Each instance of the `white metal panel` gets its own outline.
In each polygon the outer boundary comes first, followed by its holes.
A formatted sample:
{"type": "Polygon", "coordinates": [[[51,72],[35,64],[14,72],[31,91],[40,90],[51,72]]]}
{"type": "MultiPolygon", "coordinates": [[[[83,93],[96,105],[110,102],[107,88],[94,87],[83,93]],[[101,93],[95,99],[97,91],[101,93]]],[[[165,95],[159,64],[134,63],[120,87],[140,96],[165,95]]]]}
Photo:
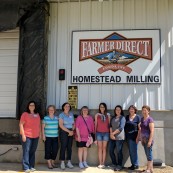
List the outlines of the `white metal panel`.
{"type": "Polygon", "coordinates": [[[0,117],[15,117],[16,115],[16,103],[17,85],[17,76],[18,62],[18,58],[19,38],[19,30],[17,29],[15,30],[14,30],[3,32],[0,33],[0,117]]]}
{"type": "MultiPolygon", "coordinates": [[[[90,84],[86,85],[78,85],[78,108],[80,108],[84,105],[88,105],[90,109],[98,109],[98,104],[103,101],[107,103],[109,109],[113,109],[118,104],[122,105],[125,110],[132,104],[136,105],[138,109],[141,109],[142,105],[149,104],[153,110],[162,110],[173,109],[173,99],[172,101],[173,94],[171,90],[173,83],[172,77],[173,71],[172,65],[173,61],[171,57],[173,53],[173,20],[172,22],[173,14],[173,0],[115,0],[111,1],[106,1],[102,2],[97,1],[75,2],[51,3],[50,29],[49,42],[52,46],[49,46],[49,60],[53,62],[57,62],[56,66],[50,64],[48,77],[50,81],[55,79],[54,77],[59,68],[66,68],[66,80],[61,82],[56,77],[56,87],[53,87],[54,83],[49,85],[49,91],[50,95],[56,94],[56,99],[48,97],[48,103],[55,103],[58,109],[68,98],[68,86],[71,85],[71,33],[75,30],[94,30],[129,29],[161,29],[161,60],[162,80],[161,85],[148,85],[144,84],[134,85],[121,85],[111,84],[107,85],[103,84],[94,85],[90,84]]],[[[152,53],[159,56],[156,51],[152,53]]]]}
{"type": "Polygon", "coordinates": [[[61,108],[62,103],[66,102],[68,99],[67,91],[69,83],[70,77],[70,68],[69,68],[71,63],[70,59],[71,58],[67,55],[70,54],[69,41],[70,43],[70,33],[69,29],[70,25],[70,3],[63,3],[59,5],[57,11],[58,9],[58,30],[57,39],[58,43],[57,52],[57,71],[62,68],[66,69],[66,79],[65,81],[61,81],[61,83],[58,79],[56,85],[58,91],[56,94],[56,105],[59,107],[57,108],[61,108]],[[58,106],[57,104],[58,102],[58,106]]]}
{"type": "Polygon", "coordinates": [[[91,17],[92,15],[91,2],[87,3],[89,2],[83,2],[81,3],[80,4],[82,13],[80,13],[80,29],[83,30],[90,30],[91,28],[91,22],[92,18],[91,17]]]}
{"type": "Polygon", "coordinates": [[[102,13],[101,15],[102,11],[102,3],[98,3],[96,0],[96,2],[92,2],[90,3],[91,7],[90,8],[92,9],[91,24],[91,29],[94,30],[101,30],[102,28],[101,29],[102,25],[102,13]]]}
{"type": "Polygon", "coordinates": [[[48,104],[55,104],[56,102],[56,92],[58,92],[57,88],[56,90],[57,72],[57,63],[56,65],[57,59],[57,52],[60,52],[56,50],[58,50],[57,39],[57,32],[58,34],[57,27],[57,15],[58,17],[57,10],[58,6],[56,5],[51,5],[50,8],[50,14],[51,18],[49,20],[49,30],[48,47],[48,58],[49,56],[48,65],[48,75],[49,73],[48,81],[48,85],[47,96],[48,104]]]}
{"type": "Polygon", "coordinates": [[[112,17],[112,21],[113,29],[123,29],[124,27],[124,23],[123,19],[124,15],[124,1],[118,0],[120,1],[113,1],[112,6],[112,12],[113,10],[112,17]]]}

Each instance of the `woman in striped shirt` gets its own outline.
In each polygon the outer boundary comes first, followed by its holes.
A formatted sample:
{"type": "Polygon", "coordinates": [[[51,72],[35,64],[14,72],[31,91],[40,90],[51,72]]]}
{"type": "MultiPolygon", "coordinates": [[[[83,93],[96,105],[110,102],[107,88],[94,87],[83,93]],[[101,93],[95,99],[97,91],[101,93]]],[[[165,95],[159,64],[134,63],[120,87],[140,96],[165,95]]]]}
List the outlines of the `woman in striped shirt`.
{"type": "Polygon", "coordinates": [[[49,105],[47,109],[48,115],[44,117],[43,121],[42,122],[42,130],[43,140],[45,143],[45,158],[47,161],[49,170],[50,169],[52,169],[58,166],[55,165],[55,160],[57,156],[58,148],[58,118],[55,114],[56,109],[54,105],[49,105]]]}

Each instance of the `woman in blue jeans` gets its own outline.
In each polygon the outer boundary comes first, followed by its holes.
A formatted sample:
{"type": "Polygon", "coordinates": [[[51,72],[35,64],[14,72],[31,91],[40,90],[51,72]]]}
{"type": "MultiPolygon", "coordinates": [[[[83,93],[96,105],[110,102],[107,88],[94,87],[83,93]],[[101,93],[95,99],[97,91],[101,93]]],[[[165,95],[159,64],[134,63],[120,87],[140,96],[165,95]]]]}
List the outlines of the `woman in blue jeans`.
{"type": "Polygon", "coordinates": [[[137,113],[137,108],[133,105],[131,105],[128,110],[129,111],[129,115],[126,116],[126,121],[125,130],[126,138],[128,146],[131,163],[131,166],[127,169],[134,170],[139,168],[138,155],[137,151],[138,145],[136,142],[136,140],[138,133],[138,124],[140,123],[141,119],[141,117],[135,113],[137,113]]]}
{"type": "Polygon", "coordinates": [[[126,120],[125,121],[124,113],[121,106],[119,105],[117,105],[114,110],[114,112],[115,116],[111,119],[110,124],[110,135],[109,150],[109,154],[111,158],[112,162],[112,163],[115,167],[114,171],[118,171],[122,169],[123,167],[122,163],[123,161],[123,156],[122,151],[123,145],[125,138],[124,128],[126,120]],[[116,160],[116,157],[114,151],[116,147],[116,149],[118,158],[116,160]]]}
{"type": "Polygon", "coordinates": [[[141,140],[142,145],[143,145],[147,160],[147,170],[146,168],[145,173],[153,173],[153,155],[152,151],[154,140],[153,141],[154,133],[154,121],[153,119],[150,115],[150,107],[146,105],[145,104],[142,108],[142,113],[143,117],[141,119],[141,123],[140,121],[138,135],[136,139],[137,144],[141,138],[141,140]]]}
{"type": "Polygon", "coordinates": [[[24,173],[29,173],[35,171],[36,169],[34,168],[35,164],[35,154],[38,144],[38,142],[40,134],[40,116],[37,110],[36,106],[36,102],[32,101],[30,101],[27,106],[27,110],[21,116],[19,125],[20,129],[21,141],[23,152],[23,156],[22,160],[23,170],[26,172],[24,173]]]}

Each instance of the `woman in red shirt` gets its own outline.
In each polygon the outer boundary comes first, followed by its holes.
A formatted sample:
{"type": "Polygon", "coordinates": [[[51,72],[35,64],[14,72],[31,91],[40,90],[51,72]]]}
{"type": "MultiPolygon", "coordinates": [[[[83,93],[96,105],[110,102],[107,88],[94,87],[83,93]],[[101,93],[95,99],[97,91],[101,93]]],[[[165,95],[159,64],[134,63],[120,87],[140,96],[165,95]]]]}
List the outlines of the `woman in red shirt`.
{"type": "Polygon", "coordinates": [[[35,163],[35,153],[38,145],[38,141],[40,133],[40,116],[37,111],[36,107],[36,103],[34,101],[30,101],[27,106],[27,111],[22,114],[21,117],[19,125],[20,129],[21,141],[23,150],[23,154],[22,163],[24,171],[27,173],[35,171],[35,167],[34,169],[35,163]]]}
{"type": "Polygon", "coordinates": [[[110,119],[110,115],[111,114],[107,113],[107,105],[104,103],[100,103],[99,106],[99,114],[98,112],[95,116],[95,126],[96,138],[98,146],[98,154],[99,164],[98,168],[105,168],[105,164],[106,154],[107,144],[109,140],[109,129],[110,119]]]}

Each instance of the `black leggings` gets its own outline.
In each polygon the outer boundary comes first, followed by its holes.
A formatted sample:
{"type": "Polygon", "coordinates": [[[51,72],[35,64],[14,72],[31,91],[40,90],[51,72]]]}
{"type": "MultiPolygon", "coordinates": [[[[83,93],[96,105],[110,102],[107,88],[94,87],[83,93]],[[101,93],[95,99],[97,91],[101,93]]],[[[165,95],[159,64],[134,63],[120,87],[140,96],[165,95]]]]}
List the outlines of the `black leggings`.
{"type": "Polygon", "coordinates": [[[60,151],[60,155],[59,159],[63,161],[65,160],[65,154],[67,150],[67,152],[66,160],[71,160],[72,150],[73,136],[68,136],[68,133],[62,130],[60,130],[60,137],[59,135],[60,139],[60,146],[61,144],[60,151]]]}
{"type": "Polygon", "coordinates": [[[58,137],[46,137],[45,146],[45,159],[47,160],[51,160],[49,159],[54,160],[55,160],[58,152],[58,137]]]}

